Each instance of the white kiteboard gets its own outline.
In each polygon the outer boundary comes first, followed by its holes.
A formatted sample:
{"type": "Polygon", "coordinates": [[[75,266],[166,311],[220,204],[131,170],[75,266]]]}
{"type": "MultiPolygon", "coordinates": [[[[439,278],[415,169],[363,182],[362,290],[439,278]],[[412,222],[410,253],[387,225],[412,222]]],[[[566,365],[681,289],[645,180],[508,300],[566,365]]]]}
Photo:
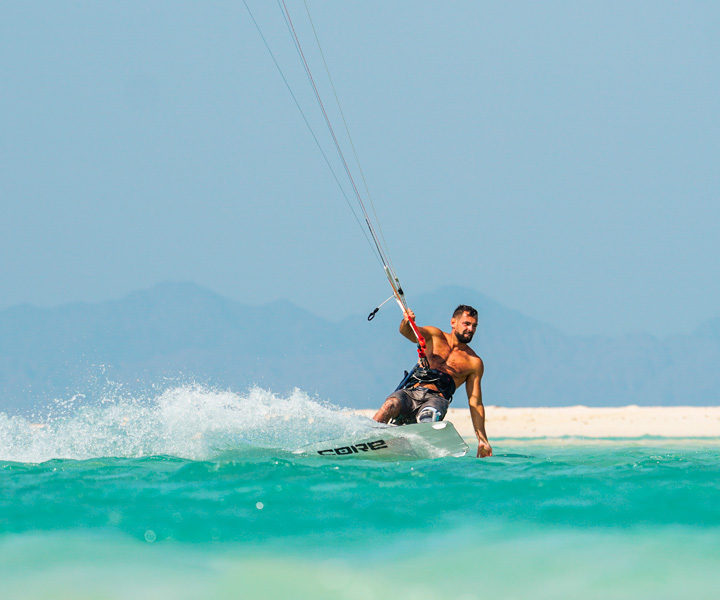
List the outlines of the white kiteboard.
{"type": "Polygon", "coordinates": [[[468,447],[450,422],[441,421],[398,426],[379,427],[373,431],[360,434],[356,437],[332,440],[311,445],[294,451],[294,454],[309,456],[322,456],[336,458],[357,458],[382,459],[415,458],[419,459],[444,457],[448,456],[461,457],[467,453],[468,447]]]}

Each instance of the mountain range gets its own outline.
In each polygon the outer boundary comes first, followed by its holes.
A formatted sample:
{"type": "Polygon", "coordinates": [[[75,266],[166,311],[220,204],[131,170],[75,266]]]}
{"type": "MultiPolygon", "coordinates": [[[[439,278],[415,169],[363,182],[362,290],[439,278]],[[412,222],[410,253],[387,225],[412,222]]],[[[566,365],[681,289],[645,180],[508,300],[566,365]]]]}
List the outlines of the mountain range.
{"type": "MultiPolygon", "coordinates": [[[[12,412],[33,410],[51,401],[98,402],[109,395],[156,394],[162,388],[190,383],[243,392],[254,385],[285,395],[295,388],[342,406],[361,408],[378,406],[416,360],[414,346],[397,333],[400,311],[387,305],[371,323],[361,314],[338,321],[321,318],[284,300],[260,306],[243,305],[191,283],[163,283],[116,300],[98,303],[75,303],[47,309],[24,304],[0,312],[0,409],[12,412]]],[[[472,346],[485,362],[483,392],[485,404],[516,406],[717,405],[720,401],[720,317],[706,322],[690,334],[658,338],[640,333],[616,337],[567,335],[550,326],[505,307],[473,289],[448,287],[411,299],[419,324],[432,324],[448,330],[451,313],[457,304],[471,304],[479,310],[480,324],[472,346]]],[[[466,406],[464,391],[458,390],[453,406],[466,406]]]]}

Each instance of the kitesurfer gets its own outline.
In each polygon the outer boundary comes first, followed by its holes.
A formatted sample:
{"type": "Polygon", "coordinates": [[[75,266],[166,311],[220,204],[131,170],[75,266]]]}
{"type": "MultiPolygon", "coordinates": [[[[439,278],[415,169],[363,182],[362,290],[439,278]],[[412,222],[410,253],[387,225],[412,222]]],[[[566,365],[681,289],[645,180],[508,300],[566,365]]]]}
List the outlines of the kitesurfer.
{"type": "MultiPolygon", "coordinates": [[[[472,422],[478,441],[477,457],[492,456],[492,450],[485,431],[485,416],[481,390],[481,380],[484,370],[483,360],[468,346],[476,331],[478,323],[477,310],[467,305],[461,305],[454,311],[451,321],[451,332],[447,333],[435,327],[417,327],[425,339],[428,368],[417,366],[405,377],[396,391],[391,394],[373,417],[376,421],[386,423],[391,421],[400,424],[411,422],[438,421],[444,418],[456,388],[465,383],[472,422]]],[[[413,342],[417,341],[410,322],[415,320],[414,312],[407,310],[400,325],[400,333],[413,342]]]]}

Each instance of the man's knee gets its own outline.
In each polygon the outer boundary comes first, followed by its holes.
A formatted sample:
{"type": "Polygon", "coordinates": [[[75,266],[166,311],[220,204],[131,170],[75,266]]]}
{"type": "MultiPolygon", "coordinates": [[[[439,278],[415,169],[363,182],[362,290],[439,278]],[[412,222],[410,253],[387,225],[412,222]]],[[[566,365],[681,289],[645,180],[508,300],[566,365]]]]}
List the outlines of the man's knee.
{"type": "Polygon", "coordinates": [[[393,396],[389,396],[384,403],[387,407],[400,410],[401,406],[401,402],[400,401],[397,397],[393,396]]]}
{"type": "Polygon", "coordinates": [[[389,396],[385,401],[380,409],[373,418],[374,420],[387,423],[391,419],[395,417],[400,413],[401,407],[401,403],[399,399],[393,396],[389,396]]]}

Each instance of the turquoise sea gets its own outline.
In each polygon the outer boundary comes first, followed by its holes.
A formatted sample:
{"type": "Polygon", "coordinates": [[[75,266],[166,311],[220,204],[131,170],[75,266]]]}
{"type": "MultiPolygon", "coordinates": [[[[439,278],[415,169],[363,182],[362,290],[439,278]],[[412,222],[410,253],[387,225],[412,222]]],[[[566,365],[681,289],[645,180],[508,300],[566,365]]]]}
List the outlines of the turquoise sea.
{"type": "Polygon", "coordinates": [[[720,439],[492,439],[492,415],[487,425],[496,456],[481,461],[472,457],[377,462],[363,459],[299,458],[290,451],[310,443],[356,433],[370,426],[369,421],[313,399],[298,391],[284,398],[256,388],[243,395],[182,386],[152,397],[133,399],[106,398],[91,408],[71,402],[30,418],[0,413],[0,598],[201,598],[434,599],[717,598],[720,594],[720,439]]]}

